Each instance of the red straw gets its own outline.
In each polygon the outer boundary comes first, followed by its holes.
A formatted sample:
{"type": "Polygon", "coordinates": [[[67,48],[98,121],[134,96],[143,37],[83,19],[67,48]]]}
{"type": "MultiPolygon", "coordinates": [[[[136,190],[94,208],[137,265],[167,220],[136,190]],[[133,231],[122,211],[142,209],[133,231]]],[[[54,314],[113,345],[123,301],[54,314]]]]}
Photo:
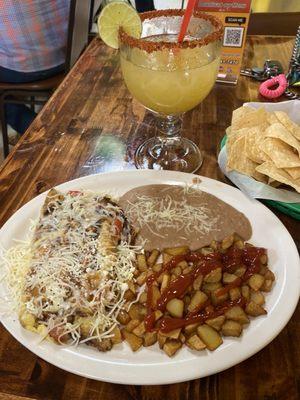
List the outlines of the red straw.
{"type": "Polygon", "coordinates": [[[187,7],[184,14],[181,26],[180,32],[178,38],[178,42],[182,42],[184,39],[188,26],[196,4],[197,0],[189,0],[188,3],[187,7]]]}

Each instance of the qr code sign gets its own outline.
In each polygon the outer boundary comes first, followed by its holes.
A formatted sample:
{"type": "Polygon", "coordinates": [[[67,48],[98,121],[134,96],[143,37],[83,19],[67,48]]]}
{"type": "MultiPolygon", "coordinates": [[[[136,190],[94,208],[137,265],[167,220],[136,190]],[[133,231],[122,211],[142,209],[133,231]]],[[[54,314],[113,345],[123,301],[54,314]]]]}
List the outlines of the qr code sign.
{"type": "Polygon", "coordinates": [[[225,27],[223,46],[228,47],[240,47],[242,46],[243,38],[244,28],[240,27],[225,27]]]}

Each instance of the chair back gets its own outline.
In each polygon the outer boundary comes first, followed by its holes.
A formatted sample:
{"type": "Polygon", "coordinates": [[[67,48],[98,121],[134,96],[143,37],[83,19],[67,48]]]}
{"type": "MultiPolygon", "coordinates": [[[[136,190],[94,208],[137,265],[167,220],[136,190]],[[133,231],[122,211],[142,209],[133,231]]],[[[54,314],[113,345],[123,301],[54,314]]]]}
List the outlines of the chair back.
{"type": "Polygon", "coordinates": [[[66,71],[69,71],[75,63],[88,43],[88,38],[90,17],[91,9],[91,0],[70,0],[70,10],[69,15],[68,36],[67,44],[66,65],[66,71]]]}

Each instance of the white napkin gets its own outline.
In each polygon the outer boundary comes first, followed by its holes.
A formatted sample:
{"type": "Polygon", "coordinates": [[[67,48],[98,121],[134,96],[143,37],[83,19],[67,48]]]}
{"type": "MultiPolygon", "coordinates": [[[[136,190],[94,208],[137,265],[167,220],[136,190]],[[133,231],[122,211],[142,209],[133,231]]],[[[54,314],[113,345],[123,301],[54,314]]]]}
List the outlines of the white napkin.
{"type": "MultiPolygon", "coordinates": [[[[225,145],[219,154],[218,161],[220,168],[224,174],[226,176],[244,193],[252,198],[256,198],[279,201],[289,203],[300,203],[300,194],[296,192],[275,188],[257,181],[252,178],[235,171],[228,172],[226,169],[227,161],[226,147],[225,145]]],[[[294,122],[300,125],[300,100],[291,100],[278,103],[265,103],[253,102],[245,103],[244,106],[250,106],[254,108],[265,107],[267,111],[285,111],[294,122]]]]}

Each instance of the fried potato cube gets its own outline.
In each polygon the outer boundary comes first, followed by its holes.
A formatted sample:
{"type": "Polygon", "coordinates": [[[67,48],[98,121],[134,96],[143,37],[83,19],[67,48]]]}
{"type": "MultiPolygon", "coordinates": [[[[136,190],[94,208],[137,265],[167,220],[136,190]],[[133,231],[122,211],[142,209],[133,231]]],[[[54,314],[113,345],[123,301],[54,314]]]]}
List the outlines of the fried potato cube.
{"type": "Polygon", "coordinates": [[[198,326],[197,331],[198,334],[200,338],[205,344],[209,350],[214,350],[218,347],[223,343],[222,337],[220,335],[216,330],[209,326],[205,324],[203,325],[198,326]]]}
{"type": "Polygon", "coordinates": [[[273,284],[274,281],[270,280],[271,279],[266,279],[261,287],[261,290],[265,292],[270,292],[272,288],[273,284]]]}
{"type": "Polygon", "coordinates": [[[154,309],[156,308],[157,302],[161,295],[160,291],[157,286],[154,285],[148,288],[148,289],[150,293],[151,297],[152,304],[151,302],[151,304],[154,309]]]}
{"type": "Polygon", "coordinates": [[[216,283],[203,283],[202,286],[202,291],[206,293],[208,295],[210,295],[210,293],[222,287],[221,281],[216,283]]]}
{"type": "Polygon", "coordinates": [[[251,301],[255,302],[257,304],[262,305],[260,306],[264,305],[265,301],[265,297],[264,296],[261,292],[257,291],[258,292],[252,291],[250,295],[250,297],[251,301]]]}
{"type": "Polygon", "coordinates": [[[172,256],[183,255],[188,253],[189,251],[189,247],[187,246],[182,246],[178,247],[166,248],[165,247],[164,252],[172,256]]]}
{"type": "Polygon", "coordinates": [[[160,290],[161,294],[169,285],[170,281],[170,275],[166,273],[162,275],[162,280],[160,290]]]}
{"type": "Polygon", "coordinates": [[[239,267],[234,271],[234,275],[238,277],[239,277],[243,276],[246,271],[246,267],[245,266],[241,266],[239,267]]]}
{"type": "Polygon", "coordinates": [[[187,261],[184,260],[180,262],[176,265],[179,267],[183,270],[186,268],[190,267],[189,266],[187,261]]]}
{"type": "Polygon", "coordinates": [[[172,273],[178,277],[179,276],[182,274],[182,271],[180,267],[179,266],[175,266],[177,267],[173,268],[172,273]]]}
{"type": "Polygon", "coordinates": [[[119,314],[118,312],[117,320],[120,324],[125,325],[130,321],[130,317],[126,310],[120,310],[119,314]]]}
{"type": "Polygon", "coordinates": [[[140,286],[142,286],[146,281],[148,274],[147,276],[147,271],[145,271],[141,273],[136,279],[136,283],[140,286]]]}
{"type": "Polygon", "coordinates": [[[122,332],[124,338],[134,352],[138,350],[142,345],[143,343],[143,339],[129,332],[125,329],[122,332]]]}
{"type": "Polygon", "coordinates": [[[141,337],[145,334],[146,330],[144,322],[141,322],[139,325],[132,330],[132,333],[139,337],[141,337]]]}
{"type": "Polygon", "coordinates": [[[136,319],[142,321],[143,321],[145,317],[147,312],[146,307],[138,303],[133,303],[135,304],[132,304],[128,312],[131,319],[136,319]]]}
{"type": "Polygon", "coordinates": [[[259,274],[265,276],[266,272],[267,274],[268,269],[269,268],[265,265],[263,265],[260,267],[259,274]]]}
{"type": "Polygon", "coordinates": [[[39,324],[36,329],[36,332],[43,337],[49,339],[47,338],[51,338],[52,340],[51,336],[48,335],[48,330],[46,326],[41,324],[39,324]]]}
{"type": "Polygon", "coordinates": [[[184,303],[184,311],[187,311],[188,309],[189,303],[190,305],[191,297],[189,295],[185,295],[183,299],[184,303]]]}
{"type": "Polygon", "coordinates": [[[142,292],[139,298],[139,302],[142,304],[145,304],[147,300],[147,294],[146,292],[142,292]]]}
{"type": "Polygon", "coordinates": [[[154,249],[156,250],[153,250],[147,260],[147,263],[149,267],[152,267],[155,263],[160,254],[158,250],[154,249]]]}
{"type": "Polygon", "coordinates": [[[222,329],[222,334],[225,336],[231,336],[238,337],[241,335],[242,331],[243,330],[242,325],[235,321],[228,320],[223,324],[222,329]]]}
{"type": "Polygon", "coordinates": [[[129,289],[127,290],[126,290],[124,294],[124,298],[126,301],[130,301],[134,300],[136,296],[135,297],[135,293],[134,293],[129,289]]]}
{"type": "Polygon", "coordinates": [[[126,329],[128,332],[132,332],[140,323],[140,320],[136,319],[132,319],[134,320],[130,320],[126,325],[126,329]]]}
{"type": "Polygon", "coordinates": [[[188,274],[193,271],[194,267],[193,266],[190,266],[186,267],[184,270],[183,268],[182,274],[184,275],[188,274]]]}
{"type": "Polygon", "coordinates": [[[229,294],[230,300],[234,301],[235,300],[239,299],[241,296],[241,292],[240,288],[232,288],[231,290],[230,288],[229,294]]]}
{"type": "Polygon", "coordinates": [[[204,279],[203,275],[198,275],[194,281],[193,284],[193,289],[196,290],[200,290],[203,282],[203,277],[204,279]]]}
{"type": "Polygon", "coordinates": [[[245,246],[244,242],[241,240],[237,240],[236,242],[235,240],[234,246],[239,249],[243,249],[245,246]]]}
{"type": "Polygon", "coordinates": [[[234,274],[232,274],[225,272],[223,274],[223,283],[225,284],[229,284],[233,282],[237,279],[237,276],[234,274]]]}
{"type": "Polygon", "coordinates": [[[235,306],[226,311],[225,314],[226,319],[228,319],[239,323],[240,324],[245,324],[249,323],[249,319],[243,309],[239,306],[235,306]]]}
{"type": "Polygon", "coordinates": [[[210,247],[214,250],[218,250],[219,246],[218,242],[215,240],[214,240],[210,243],[210,247]]]}
{"type": "Polygon", "coordinates": [[[26,329],[27,329],[30,327],[34,327],[36,320],[34,315],[27,312],[22,312],[24,313],[20,314],[19,319],[22,326],[26,329]]]}
{"type": "Polygon", "coordinates": [[[228,299],[229,294],[227,293],[218,296],[216,293],[217,293],[217,290],[211,293],[211,300],[213,305],[218,305],[222,303],[226,300],[228,299]]]}
{"type": "Polygon", "coordinates": [[[229,237],[223,239],[221,243],[221,249],[224,250],[225,250],[232,246],[234,242],[234,235],[232,235],[228,236],[229,237]]]}
{"type": "Polygon", "coordinates": [[[184,334],[182,333],[180,333],[179,340],[183,343],[187,342],[186,341],[186,338],[184,334]]]}
{"type": "Polygon", "coordinates": [[[255,291],[259,291],[263,284],[265,279],[262,275],[258,274],[254,274],[249,278],[248,282],[249,286],[255,291]]]}
{"type": "Polygon", "coordinates": [[[254,301],[250,301],[247,305],[245,309],[245,310],[248,315],[256,317],[256,316],[263,315],[267,314],[266,310],[260,305],[255,303],[254,301]]]}
{"type": "Polygon", "coordinates": [[[265,275],[265,279],[267,279],[273,281],[275,280],[275,276],[273,272],[269,269],[268,268],[265,275]]]}
{"type": "Polygon", "coordinates": [[[107,339],[103,339],[100,341],[98,340],[94,342],[98,350],[104,352],[108,351],[112,349],[113,345],[112,341],[110,339],[106,338],[107,339]]]}
{"type": "Polygon", "coordinates": [[[160,332],[162,336],[166,336],[167,338],[174,339],[178,339],[180,336],[181,332],[181,328],[176,329],[169,332],[163,333],[165,332],[160,332]]]}
{"type": "Polygon", "coordinates": [[[190,336],[186,341],[187,346],[191,348],[193,350],[200,351],[205,349],[206,347],[205,343],[201,340],[197,334],[193,334],[195,335],[190,336]]]}
{"type": "Polygon", "coordinates": [[[250,298],[250,289],[248,285],[243,285],[241,288],[241,292],[243,297],[248,301],[250,298]]]}
{"type": "Polygon", "coordinates": [[[197,327],[200,325],[197,323],[193,323],[195,324],[190,324],[186,326],[185,325],[184,331],[187,336],[188,336],[197,330],[197,327]]]}
{"type": "Polygon", "coordinates": [[[182,318],[183,314],[184,307],[184,303],[182,300],[175,298],[173,299],[172,299],[167,303],[166,308],[170,315],[176,318],[182,318]]]}
{"type": "Polygon", "coordinates": [[[155,321],[158,321],[163,315],[163,314],[160,310],[156,310],[154,313],[155,317],[155,321]]]}
{"type": "Polygon", "coordinates": [[[80,333],[82,337],[86,337],[90,335],[90,333],[93,328],[94,318],[89,316],[90,317],[77,317],[76,319],[76,323],[79,324],[80,324],[80,333]]]}
{"type": "MultiPolygon", "coordinates": [[[[158,286],[162,284],[164,274],[160,274],[156,280],[156,281],[158,285],[158,286]]],[[[154,284],[155,286],[155,281],[154,284]]]]}
{"type": "Polygon", "coordinates": [[[197,290],[199,291],[195,291],[188,306],[188,311],[191,312],[198,308],[199,306],[207,301],[208,297],[204,292],[197,290]]]}
{"type": "Polygon", "coordinates": [[[157,339],[157,332],[146,332],[144,336],[144,341],[143,343],[144,347],[147,347],[152,345],[156,343],[157,339]]]}
{"type": "Polygon", "coordinates": [[[200,252],[202,253],[200,254],[207,255],[213,252],[214,250],[213,248],[209,247],[204,247],[202,248],[201,248],[200,252]]]}
{"type": "Polygon", "coordinates": [[[170,339],[169,338],[163,346],[163,349],[166,354],[170,357],[172,357],[182,346],[182,344],[180,340],[170,339]]]}
{"type": "Polygon", "coordinates": [[[215,329],[215,330],[220,331],[225,320],[225,316],[223,315],[222,315],[215,318],[207,320],[206,323],[208,325],[215,329]]]}
{"type": "Polygon", "coordinates": [[[163,264],[166,264],[172,260],[173,256],[165,252],[162,253],[163,257],[163,264]]]}
{"type": "Polygon", "coordinates": [[[162,349],[167,339],[166,335],[165,337],[160,331],[157,334],[157,340],[160,348],[162,349]]]}
{"type": "Polygon", "coordinates": [[[136,286],[133,281],[127,281],[128,289],[131,290],[135,295],[136,291],[136,286]]]}
{"type": "Polygon", "coordinates": [[[220,267],[213,270],[208,274],[204,277],[204,282],[209,283],[216,283],[221,281],[222,277],[222,271],[221,267],[220,267]]]}
{"type": "Polygon", "coordinates": [[[138,254],[137,257],[137,266],[140,271],[143,272],[148,270],[148,267],[145,254],[138,254]]]}
{"type": "Polygon", "coordinates": [[[112,336],[110,339],[113,345],[117,344],[122,342],[122,337],[120,329],[116,326],[112,331],[111,333],[115,336],[112,336]]]}
{"type": "Polygon", "coordinates": [[[268,256],[265,254],[261,256],[260,259],[261,264],[266,265],[267,265],[268,261],[268,256]]]}
{"type": "Polygon", "coordinates": [[[162,264],[160,263],[153,265],[153,267],[152,268],[154,272],[160,272],[162,268],[162,264]]]}

